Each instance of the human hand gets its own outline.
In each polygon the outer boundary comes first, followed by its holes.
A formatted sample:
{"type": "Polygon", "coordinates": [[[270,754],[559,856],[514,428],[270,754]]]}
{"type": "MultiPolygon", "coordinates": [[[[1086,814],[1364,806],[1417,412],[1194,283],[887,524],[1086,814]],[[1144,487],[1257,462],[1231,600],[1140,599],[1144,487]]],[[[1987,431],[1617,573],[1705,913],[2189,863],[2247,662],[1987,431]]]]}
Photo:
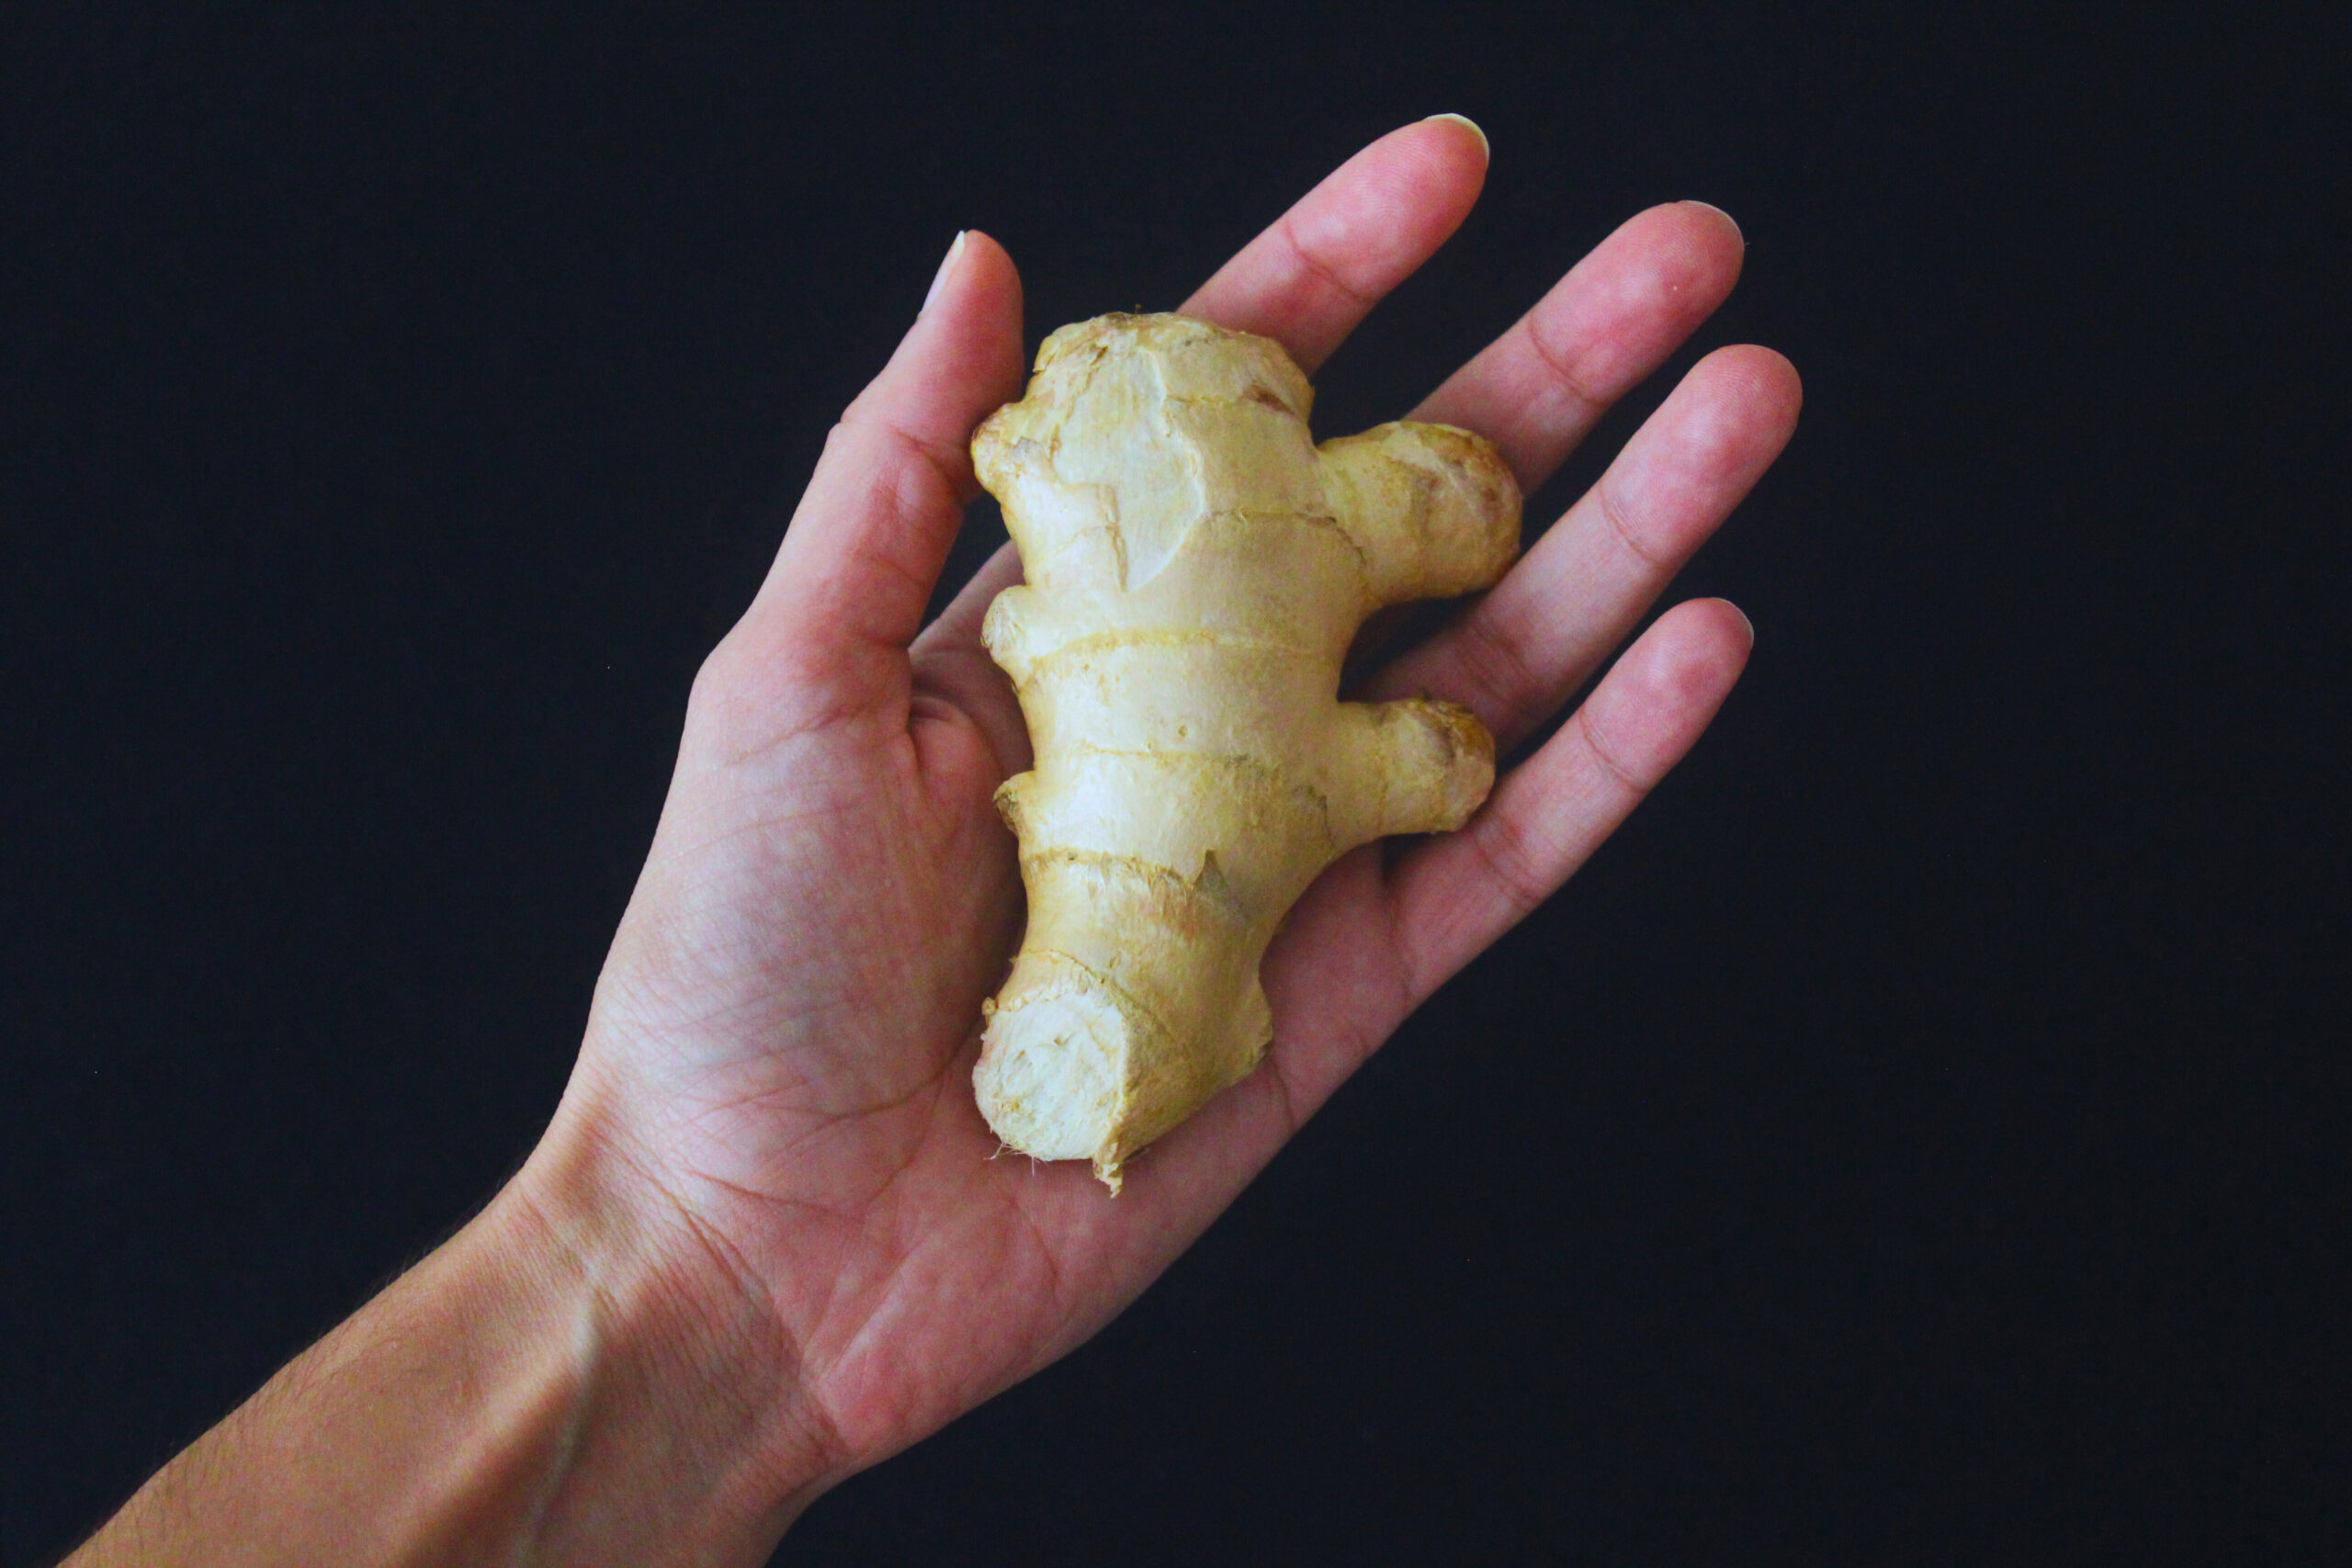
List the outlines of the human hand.
{"type": "MultiPolygon", "coordinates": [[[[1019,568],[1004,552],[926,629],[922,615],[975,486],[967,446],[975,423],[1022,389],[1020,284],[1006,253],[977,231],[959,238],[906,341],[835,429],[764,585],[696,680],[676,774],[649,861],[604,972],[581,1060],[554,1128],[517,1185],[562,1231],[583,1201],[641,1220],[695,1332],[757,1343],[764,1386],[741,1388],[750,1487],[802,1499],[908,1444],[1083,1342],[1158,1275],[1418,1004],[1558,886],[1696,739],[1744,666],[1751,633],[1729,604],[1694,601],[1663,615],[1459,834],[1345,856],[1300,901],[1263,966],[1275,1040],[1265,1065],[1135,1162],[1114,1201],[1082,1164],[1001,1157],[970,1089],[983,999],[1001,979],[1022,917],[1012,842],[990,805],[993,789],[1029,758],[1012,691],[978,644],[981,613],[1019,568]]],[[[1701,360],[1589,490],[1501,582],[1437,634],[1363,676],[1354,697],[1436,694],[1471,706],[1509,752],[1576,692],[1781,450],[1800,402],[1795,373],[1770,350],[1740,346],[1701,360]]],[[[1467,426],[1492,438],[1532,493],[1615,400],[1652,371],[1726,296],[1742,262],[1738,231],[1714,209],[1682,202],[1634,217],[1408,416],[1467,426]]],[[[1379,299],[1419,265],[1467,215],[1487,167],[1484,138],[1447,117],[1399,130],[1353,158],[1208,281],[1182,311],[1280,340],[1311,374],[1379,299]]]]}

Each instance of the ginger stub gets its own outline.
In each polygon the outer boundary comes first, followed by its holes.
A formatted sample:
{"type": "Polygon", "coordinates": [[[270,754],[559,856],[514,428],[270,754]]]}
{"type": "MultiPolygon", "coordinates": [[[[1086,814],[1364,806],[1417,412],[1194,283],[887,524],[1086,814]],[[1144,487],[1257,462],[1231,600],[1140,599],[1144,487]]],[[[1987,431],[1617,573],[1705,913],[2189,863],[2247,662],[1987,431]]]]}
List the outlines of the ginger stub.
{"type": "Polygon", "coordinates": [[[1001,502],[1027,580],[997,597],[984,622],[987,649],[1014,682],[1035,750],[1034,768],[1004,784],[996,803],[1018,839],[1029,921],[1012,975],[988,1012],[975,1089],[989,1125],[1009,1147],[1045,1159],[1087,1158],[1115,1192],[1123,1162],[1254,1068],[1272,1038],[1259,964],[1282,919],[1325,866],[1347,850],[1384,835],[1454,829],[1482,803],[1493,783],[1493,740],[1469,711],[1445,702],[1340,703],[1340,665],[1362,622],[1380,605],[1488,587],[1518,552],[1520,495],[1510,472],[1486,439],[1446,425],[1400,423],[1315,446],[1307,431],[1312,388],[1279,344],[1177,316],[1114,314],[1060,329],[1045,341],[1024,399],[992,414],[972,442],[978,478],[1001,502]]]}

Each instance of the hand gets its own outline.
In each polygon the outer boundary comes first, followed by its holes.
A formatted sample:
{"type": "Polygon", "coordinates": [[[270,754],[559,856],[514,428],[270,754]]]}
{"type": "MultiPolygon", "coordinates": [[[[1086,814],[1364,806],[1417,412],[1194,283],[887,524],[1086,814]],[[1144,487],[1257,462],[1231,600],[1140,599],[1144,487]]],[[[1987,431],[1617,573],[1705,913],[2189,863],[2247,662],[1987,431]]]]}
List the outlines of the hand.
{"type": "MultiPolygon", "coordinates": [[[[604,972],[579,1066],[548,1135],[492,1205],[149,1481],[74,1562],[760,1562],[807,1501],[1081,1343],[1158,1275],[1419,1001],[1561,884],[1698,737],[1746,660],[1748,626],[1727,604],[1693,602],[1662,615],[1462,831],[1390,852],[1374,844],[1337,862],[1298,904],[1263,965],[1275,1039],[1264,1066],[1133,1162],[1114,1201],[1084,1166],[1001,1157],[971,1091],[981,1000],[1004,976],[1022,908],[1012,846],[990,795],[1029,759],[1013,694],[977,640],[984,606],[1019,570],[1001,555],[929,629],[920,620],[973,486],[966,443],[978,421],[1021,390],[1021,302],[1012,263],[992,241],[964,235],[896,356],[836,428],[765,585],[697,679],[674,783],[649,862],[604,972]]],[[[1794,373],[1770,351],[1736,347],[1703,359],[1582,498],[1497,586],[1439,633],[1363,678],[1362,697],[1435,694],[1474,707],[1508,751],[1575,692],[1785,444],[1799,403],[1794,373]]],[[[1729,291],[1742,257],[1738,231],[1713,209],[1679,203],[1634,217],[1413,413],[1488,434],[1532,491],[1613,400],[1654,368],[1729,291]]],[[[1445,118],[1400,130],[1355,157],[1216,275],[1183,310],[1279,339],[1309,371],[1462,220],[1484,176],[1485,141],[1466,123],[1445,118]]]]}
{"type": "MultiPolygon", "coordinates": [[[[1419,1002],[1557,887],[1696,739],[1744,666],[1751,632],[1727,603],[1690,602],[1663,615],[1463,831],[1386,854],[1375,844],[1335,863],[1300,903],[1264,965],[1275,1043],[1261,1070],[1134,1162],[1115,1201],[1078,1164],[999,1156],[970,1089],[982,999],[1001,981],[1022,915],[1013,849],[990,793],[1029,759],[1014,696],[978,641],[982,611],[1019,573],[1008,549],[927,629],[923,609],[975,487],[967,446],[975,423],[1022,389],[1022,301],[1012,262],[990,239],[966,233],[896,355],[835,428],[765,585],[696,680],[674,783],[649,861],[603,976],[579,1069],[532,1179],[551,1194],[590,1166],[600,1195],[662,1215],[712,1320],[763,1338],[777,1390],[763,1426],[775,1485],[813,1490],[894,1451],[1080,1344],[1153,1280],[1419,1002]]],[[[1363,679],[1361,696],[1437,694],[1472,706],[1509,751],[1579,687],[1782,448],[1797,415],[1798,380],[1780,355],[1741,346],[1702,359],[1589,491],[1494,589],[1442,631],[1363,679]]],[[[1621,227],[1517,323],[1410,412],[1487,434],[1532,492],[1613,401],[1655,368],[1727,295],[1742,263],[1738,230],[1710,207],[1658,206],[1621,227]]],[[[1401,129],[1353,158],[1213,277],[1182,310],[1280,340],[1309,372],[1464,220],[1485,175],[1484,138],[1450,117],[1401,129]]]]}

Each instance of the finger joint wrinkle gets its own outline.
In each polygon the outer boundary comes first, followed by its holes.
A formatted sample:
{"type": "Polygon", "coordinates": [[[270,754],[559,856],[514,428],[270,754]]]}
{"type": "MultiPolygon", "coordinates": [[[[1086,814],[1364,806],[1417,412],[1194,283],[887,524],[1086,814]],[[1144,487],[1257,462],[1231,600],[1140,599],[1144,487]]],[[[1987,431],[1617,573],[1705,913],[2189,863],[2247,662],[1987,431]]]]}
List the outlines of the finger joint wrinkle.
{"type": "Polygon", "coordinates": [[[1376,300],[1376,296],[1349,282],[1328,262],[1314,253],[1299,237],[1292,220],[1286,216],[1281,224],[1280,231],[1286,247],[1305,272],[1360,308],[1369,309],[1376,300]]]}
{"type": "Polygon", "coordinates": [[[1487,698],[1486,712],[1500,722],[1489,726],[1498,731],[1516,725],[1512,723],[1543,685],[1540,675],[1509,628],[1497,625],[1491,600],[1479,605],[1461,622],[1462,660],[1472,687],[1487,698]]]}
{"type": "Polygon", "coordinates": [[[1568,355],[1550,343],[1538,325],[1539,315],[1532,311],[1521,325],[1532,353],[1564,390],[1595,413],[1609,407],[1614,399],[1600,395],[1590,388],[1580,374],[1570,367],[1568,355]]]}
{"type": "Polygon", "coordinates": [[[1643,544],[1618,504],[1605,473],[1595,485],[1592,492],[1595,505],[1603,520],[1624,548],[1638,560],[1653,570],[1662,573],[1670,571],[1670,566],[1643,544]]]}
{"type": "Polygon", "coordinates": [[[838,428],[847,431],[873,431],[911,450],[962,504],[976,497],[979,488],[972,470],[968,447],[960,442],[930,439],[913,431],[884,413],[863,412],[855,403],[841,418],[838,428]]]}
{"type": "Polygon", "coordinates": [[[1475,827],[1470,839],[1485,866],[1502,890],[1515,919],[1533,910],[1551,894],[1553,883],[1536,864],[1531,844],[1532,829],[1504,812],[1488,812],[1475,827]]]}
{"type": "Polygon", "coordinates": [[[1633,773],[1617,761],[1611,749],[1601,741],[1600,734],[1584,711],[1579,709],[1576,720],[1586,747],[1604,773],[1637,799],[1645,796],[1653,785],[1640,782],[1633,773]]]}

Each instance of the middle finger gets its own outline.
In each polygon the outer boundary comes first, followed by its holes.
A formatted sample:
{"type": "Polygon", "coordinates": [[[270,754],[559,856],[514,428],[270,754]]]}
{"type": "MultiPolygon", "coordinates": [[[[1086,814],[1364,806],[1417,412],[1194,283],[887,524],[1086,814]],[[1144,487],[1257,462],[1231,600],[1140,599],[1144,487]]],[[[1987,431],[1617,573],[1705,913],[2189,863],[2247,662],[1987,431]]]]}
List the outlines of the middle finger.
{"type": "Polygon", "coordinates": [[[1443,384],[1408,417],[1458,425],[1493,439],[1526,493],[1537,490],[1612,403],[1653,372],[1721,304],[1737,280],[1745,251],[1739,229],[1726,214],[1702,202],[1682,201],[1652,208],[1628,220],[1584,257],[1522,318],[1443,384]]]}

